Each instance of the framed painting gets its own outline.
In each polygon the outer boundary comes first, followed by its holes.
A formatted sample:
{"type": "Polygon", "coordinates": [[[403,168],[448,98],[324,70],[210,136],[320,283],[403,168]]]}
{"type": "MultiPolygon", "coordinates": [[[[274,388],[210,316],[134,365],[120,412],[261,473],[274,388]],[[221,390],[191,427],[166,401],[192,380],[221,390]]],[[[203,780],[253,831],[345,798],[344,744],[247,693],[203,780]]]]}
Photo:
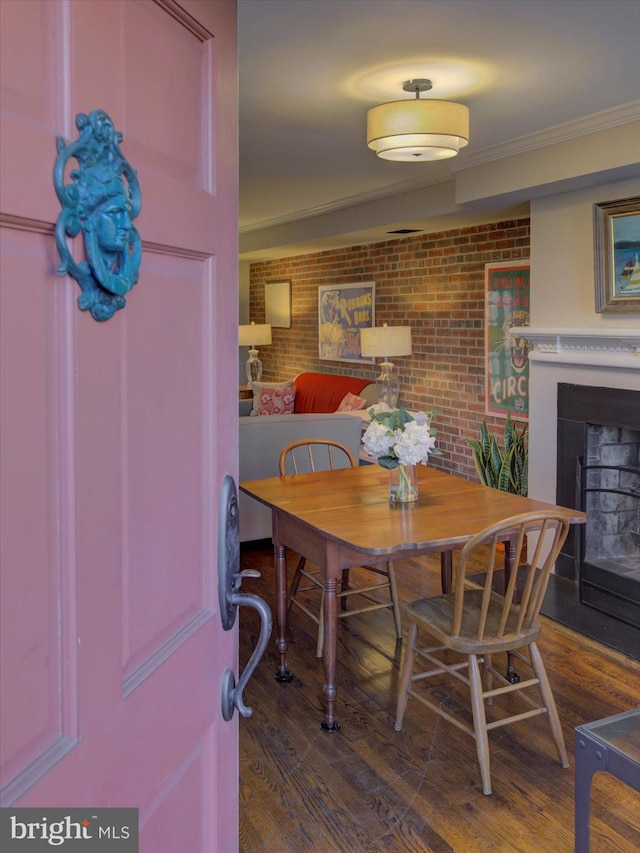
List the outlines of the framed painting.
{"type": "Polygon", "coordinates": [[[273,327],[291,328],[291,281],[287,281],[269,282],[265,284],[265,322],[273,327]]]}
{"type": "Polygon", "coordinates": [[[318,317],[319,359],[326,360],[373,363],[374,358],[362,358],[360,342],[360,329],[374,327],[375,317],[375,282],[320,286],[318,294],[318,317]]]}
{"type": "Polygon", "coordinates": [[[596,204],[594,208],[595,300],[596,313],[640,312],[640,196],[596,204]]]}
{"type": "Polygon", "coordinates": [[[485,332],[486,414],[506,417],[510,414],[515,419],[528,420],[529,362],[530,341],[520,335],[518,329],[530,325],[530,267],[528,259],[511,262],[485,264],[485,301],[486,309],[485,332]]]}

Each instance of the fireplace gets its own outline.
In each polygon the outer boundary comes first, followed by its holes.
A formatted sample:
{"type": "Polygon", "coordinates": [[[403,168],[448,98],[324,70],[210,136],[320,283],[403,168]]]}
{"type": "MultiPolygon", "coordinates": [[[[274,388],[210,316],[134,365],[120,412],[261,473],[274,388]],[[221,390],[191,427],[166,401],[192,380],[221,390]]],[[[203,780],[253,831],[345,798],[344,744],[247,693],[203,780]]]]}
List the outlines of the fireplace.
{"type": "MultiPolygon", "coordinates": [[[[640,328],[636,318],[597,317],[598,327],[527,327],[526,332],[532,348],[529,354],[530,369],[529,440],[529,495],[539,500],[575,507],[579,506],[576,460],[578,456],[589,459],[587,445],[587,424],[637,430],[640,413],[640,328]],[[564,385],[574,390],[573,397],[566,398],[563,388],[559,400],[559,388],[564,385]]],[[[573,525],[560,558],[551,577],[547,596],[541,612],[552,619],[636,659],[640,653],[640,629],[618,617],[581,602],[585,590],[579,590],[582,535],[577,529],[587,525],[573,525]]],[[[615,589],[604,593],[605,605],[617,602],[615,589]]]]}
{"type": "Polygon", "coordinates": [[[589,515],[586,525],[576,528],[574,536],[568,539],[556,567],[557,574],[576,580],[580,602],[634,627],[640,628],[640,391],[577,385],[559,382],[557,404],[557,503],[582,509],[589,515]]]}

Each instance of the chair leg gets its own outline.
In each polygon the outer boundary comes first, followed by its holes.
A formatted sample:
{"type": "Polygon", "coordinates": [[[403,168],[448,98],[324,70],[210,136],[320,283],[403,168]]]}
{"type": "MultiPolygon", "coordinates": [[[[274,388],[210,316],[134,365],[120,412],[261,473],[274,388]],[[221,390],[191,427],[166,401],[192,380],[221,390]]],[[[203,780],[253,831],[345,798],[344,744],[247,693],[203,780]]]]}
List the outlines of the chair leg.
{"type": "Polygon", "coordinates": [[[398,699],[396,712],[395,731],[402,731],[403,720],[407,705],[408,695],[407,691],[410,684],[417,640],[417,635],[418,631],[416,623],[412,622],[409,628],[409,633],[406,645],[402,672],[398,692],[398,699]]]}
{"type": "MultiPolygon", "coordinates": [[[[491,691],[493,684],[493,675],[491,671],[492,663],[492,656],[489,654],[484,654],[483,675],[484,673],[484,688],[486,692],[491,691]]],[[[493,704],[493,697],[489,697],[485,700],[487,705],[493,704]]]]}
{"type": "Polygon", "coordinates": [[[323,658],[324,636],[324,611],[325,593],[323,587],[321,598],[321,602],[319,612],[317,641],[316,654],[317,658],[323,658]]]}
{"type": "Polygon", "coordinates": [[[396,631],[396,639],[402,639],[402,628],[400,608],[397,589],[397,585],[394,565],[392,561],[387,562],[387,569],[390,586],[390,594],[392,605],[394,622],[396,631]]]}
{"type": "Polygon", "coordinates": [[[291,609],[292,601],[297,593],[300,582],[302,577],[301,573],[305,566],[306,562],[306,557],[301,556],[297,564],[291,584],[288,602],[288,611],[291,609]]]}
{"type": "Polygon", "coordinates": [[[481,676],[477,655],[471,654],[467,657],[469,661],[469,675],[472,709],[477,752],[479,761],[484,795],[491,795],[490,762],[489,747],[481,676]]]}
{"type": "MultiPolygon", "coordinates": [[[[346,592],[349,588],[349,579],[350,569],[343,569],[342,573],[341,584],[341,591],[342,593],[346,592]]],[[[347,597],[343,596],[340,600],[341,608],[345,612],[347,608],[347,597]]]]}
{"type": "Polygon", "coordinates": [[[568,768],[569,764],[563,735],[560,721],[552,691],[548,679],[542,658],[535,641],[529,645],[530,654],[535,673],[539,681],[539,688],[544,703],[547,709],[547,714],[553,738],[556,745],[562,768],[568,768]]]}

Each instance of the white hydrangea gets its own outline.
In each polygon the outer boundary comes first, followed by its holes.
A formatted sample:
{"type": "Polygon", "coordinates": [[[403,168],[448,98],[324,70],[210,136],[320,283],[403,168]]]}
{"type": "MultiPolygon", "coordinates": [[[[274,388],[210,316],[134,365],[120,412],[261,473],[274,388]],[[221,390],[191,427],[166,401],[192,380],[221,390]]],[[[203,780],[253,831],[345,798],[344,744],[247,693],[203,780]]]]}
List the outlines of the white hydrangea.
{"type": "Polygon", "coordinates": [[[382,424],[376,421],[371,421],[364,434],[362,440],[364,448],[369,455],[377,459],[381,456],[389,455],[390,451],[395,440],[394,434],[382,424]]]}
{"type": "MultiPolygon", "coordinates": [[[[386,461],[398,460],[394,464],[411,465],[427,462],[429,454],[435,452],[435,437],[431,433],[428,415],[423,415],[419,421],[411,420],[404,423],[404,427],[394,430],[389,426],[376,420],[372,420],[363,436],[363,445],[368,455],[379,460],[383,457],[392,457],[386,461]]],[[[385,462],[385,467],[394,467],[387,465],[385,462]]]]}
{"type": "Polygon", "coordinates": [[[427,461],[429,455],[435,449],[435,436],[429,435],[429,426],[418,424],[415,420],[407,423],[403,430],[397,430],[394,437],[394,447],[395,453],[401,465],[409,465],[422,463],[427,461]]]}

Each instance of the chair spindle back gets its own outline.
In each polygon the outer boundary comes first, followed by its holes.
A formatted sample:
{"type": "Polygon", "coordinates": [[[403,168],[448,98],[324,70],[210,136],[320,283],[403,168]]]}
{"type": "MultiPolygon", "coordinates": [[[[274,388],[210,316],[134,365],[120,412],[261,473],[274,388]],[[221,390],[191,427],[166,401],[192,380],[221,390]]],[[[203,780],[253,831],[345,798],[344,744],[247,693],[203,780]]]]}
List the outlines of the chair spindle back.
{"type": "Polygon", "coordinates": [[[331,439],[314,438],[299,440],[291,443],[282,450],[279,459],[279,471],[281,476],[291,473],[315,472],[317,470],[323,470],[340,468],[357,467],[357,462],[351,450],[342,443],[331,439]]]}
{"type": "MultiPolygon", "coordinates": [[[[455,601],[452,622],[452,636],[459,636],[463,628],[464,598],[468,591],[466,582],[468,570],[477,572],[477,562],[471,559],[472,555],[477,556],[478,549],[488,549],[488,557],[485,562],[486,570],[485,584],[481,602],[476,615],[477,623],[475,627],[476,639],[502,639],[507,635],[518,635],[523,629],[529,629],[537,619],[547,586],[550,573],[568,534],[569,522],[557,511],[542,511],[522,514],[508,518],[486,529],[472,538],[462,550],[456,569],[455,601]],[[498,555],[498,545],[504,542],[515,542],[515,552],[508,586],[505,593],[499,620],[495,621],[495,603],[493,611],[494,619],[489,618],[492,595],[492,583],[498,555]],[[530,563],[521,563],[521,556],[529,534],[538,534],[533,556],[530,563]],[[524,576],[524,583],[517,583],[524,576]]],[[[469,630],[469,615],[467,610],[464,628],[467,637],[469,630]]]]}

